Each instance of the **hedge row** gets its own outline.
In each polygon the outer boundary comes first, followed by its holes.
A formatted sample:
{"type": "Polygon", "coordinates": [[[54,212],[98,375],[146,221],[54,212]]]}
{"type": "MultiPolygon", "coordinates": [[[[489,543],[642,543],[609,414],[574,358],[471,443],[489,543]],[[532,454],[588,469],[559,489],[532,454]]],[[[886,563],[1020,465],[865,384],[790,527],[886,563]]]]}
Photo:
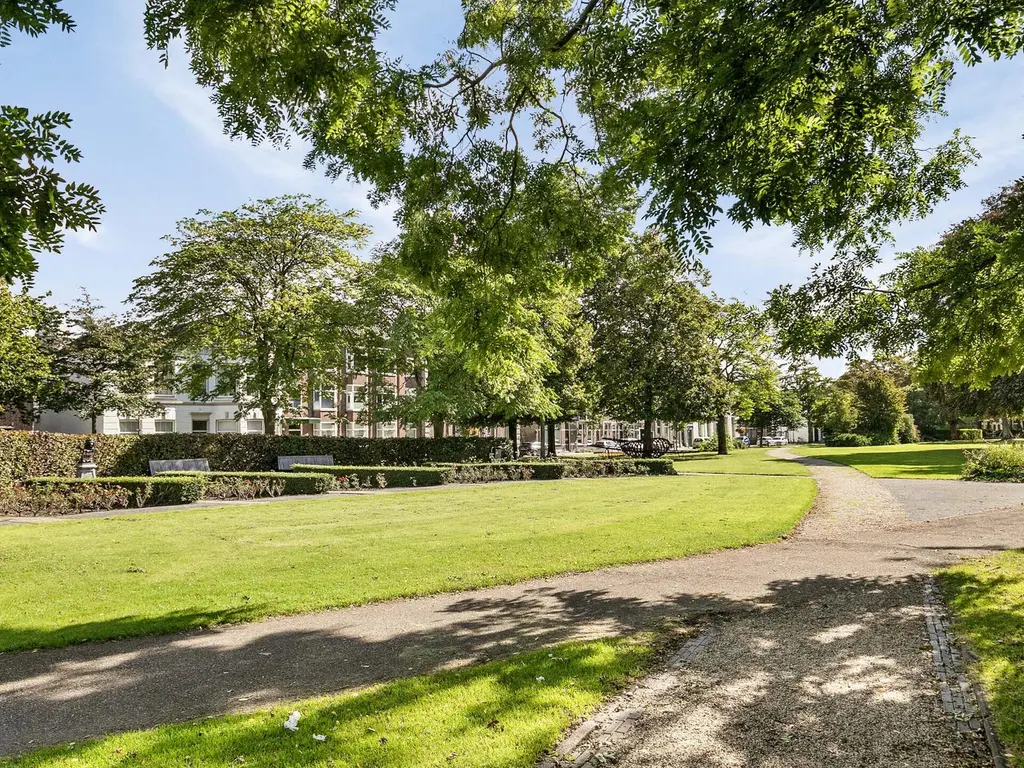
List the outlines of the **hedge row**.
{"type": "MultiPolygon", "coordinates": [[[[304,437],[283,435],[175,434],[145,435],[95,435],[95,460],[100,476],[147,476],[149,460],[206,458],[214,471],[272,471],[277,469],[277,456],[302,455],[332,455],[336,464],[350,466],[417,466],[432,462],[461,463],[511,459],[512,444],[504,438],[463,437],[427,438],[378,438],[304,437]]],[[[38,432],[0,431],[0,485],[27,478],[40,476],[71,477],[80,458],[86,436],[38,432]]]]}
{"type": "Polygon", "coordinates": [[[864,447],[872,445],[872,440],[868,436],[852,433],[839,433],[835,434],[827,434],[824,439],[825,445],[831,447],[864,447]]]}
{"type": "Polygon", "coordinates": [[[313,495],[326,493],[332,489],[334,484],[331,478],[319,473],[281,472],[216,472],[202,473],[179,471],[159,473],[158,478],[169,477],[198,477],[206,482],[205,498],[222,499],[246,499],[287,495],[313,495]]]}
{"type": "Polygon", "coordinates": [[[133,508],[186,504],[190,504],[203,498],[206,485],[206,478],[194,476],[180,477],[152,477],[71,478],[55,477],[41,477],[28,479],[20,485],[40,499],[49,502],[62,498],[66,500],[68,509],[72,511],[84,511],[88,509],[133,508]],[[116,491],[123,491],[123,503],[110,504],[94,502],[90,504],[86,499],[98,497],[98,492],[111,491],[110,500],[117,498],[116,491]]]}
{"type": "Polygon", "coordinates": [[[639,475],[676,475],[673,463],[670,459],[598,459],[588,458],[541,462],[509,462],[438,464],[427,467],[383,467],[295,465],[294,470],[306,473],[321,473],[333,476],[339,486],[352,488],[369,487],[420,487],[456,483],[477,483],[531,480],[555,480],[564,478],[639,475]]]}

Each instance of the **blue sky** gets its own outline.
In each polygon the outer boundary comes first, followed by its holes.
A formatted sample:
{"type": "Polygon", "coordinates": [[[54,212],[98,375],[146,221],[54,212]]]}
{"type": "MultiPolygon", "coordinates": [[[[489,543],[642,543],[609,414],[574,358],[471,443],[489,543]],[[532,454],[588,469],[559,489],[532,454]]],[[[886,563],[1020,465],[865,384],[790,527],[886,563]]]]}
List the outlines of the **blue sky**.
{"type": "MultiPolygon", "coordinates": [[[[14,44],[0,53],[0,88],[4,101],[37,110],[68,110],[75,120],[68,137],[84,152],[84,159],[68,176],[97,185],[107,208],[99,233],[71,233],[62,255],[43,254],[35,287],[61,303],[71,302],[83,287],[111,310],[118,308],[134,281],[165,248],[160,238],[172,231],[177,220],[204,208],[225,211],[251,198],[303,192],[323,197],[340,209],[356,208],[380,241],[396,233],[389,210],[372,210],[363,190],[343,180],[333,182],[301,167],[302,149],[280,151],[227,139],[205,93],[193,83],[183,56],[172,57],[170,69],[164,69],[142,41],[142,3],[137,0],[92,0],[66,4],[78,23],[77,31],[69,35],[54,31],[35,40],[17,35],[14,44]]],[[[957,125],[974,138],[983,158],[967,175],[968,184],[926,220],[907,224],[897,232],[897,250],[933,242],[949,224],[977,211],[982,198],[1024,173],[1024,60],[984,64],[959,74],[946,103],[950,116],[930,127],[932,138],[943,138],[957,125]]],[[[775,285],[802,282],[814,261],[792,249],[786,229],[760,228],[748,233],[724,223],[715,230],[715,249],[706,262],[712,273],[712,288],[720,295],[759,303],[775,285]]],[[[459,0],[403,0],[384,43],[390,51],[413,63],[421,63],[459,32],[459,0]]]]}

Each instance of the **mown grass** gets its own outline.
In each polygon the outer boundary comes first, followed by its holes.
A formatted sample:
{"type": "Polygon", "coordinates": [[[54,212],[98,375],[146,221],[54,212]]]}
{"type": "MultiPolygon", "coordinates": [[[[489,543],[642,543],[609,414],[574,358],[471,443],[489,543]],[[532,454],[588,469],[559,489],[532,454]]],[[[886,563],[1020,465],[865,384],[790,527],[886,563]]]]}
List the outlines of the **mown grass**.
{"type": "Polygon", "coordinates": [[[656,655],[649,638],[574,643],[479,666],[384,684],[358,693],[316,698],[252,714],[221,717],[107,737],[91,742],[43,749],[9,760],[0,759],[1,768],[101,768],[126,765],[207,767],[242,766],[249,768],[363,767],[386,768],[532,768],[573,721],[588,712],[632,677],[644,672],[656,655]],[[282,727],[291,711],[301,712],[297,733],[282,727]]]}
{"type": "Polygon", "coordinates": [[[0,538],[0,651],[67,645],[71,643],[162,633],[409,596],[473,588],[613,565],[669,558],[769,541],[789,532],[807,511],[816,492],[812,480],[800,478],[643,477],[512,484],[190,510],[2,527],[0,538]]]}
{"type": "Polygon", "coordinates": [[[697,452],[681,457],[676,457],[674,464],[677,472],[691,472],[737,474],[803,476],[809,475],[807,468],[796,462],[769,456],[770,448],[752,448],[733,450],[725,456],[707,452],[697,452]]]}
{"type": "Polygon", "coordinates": [[[1011,764],[1024,767],[1024,550],[1014,550],[983,559],[964,563],[944,570],[940,575],[946,597],[954,614],[954,629],[958,637],[966,639],[978,658],[975,669],[986,691],[999,735],[1010,753],[1011,764]]]}
{"type": "Polygon", "coordinates": [[[924,443],[853,448],[810,446],[794,448],[795,452],[801,455],[820,458],[850,466],[873,477],[909,479],[959,479],[964,461],[964,450],[981,447],[982,443],[951,442],[947,443],[924,443]]]}

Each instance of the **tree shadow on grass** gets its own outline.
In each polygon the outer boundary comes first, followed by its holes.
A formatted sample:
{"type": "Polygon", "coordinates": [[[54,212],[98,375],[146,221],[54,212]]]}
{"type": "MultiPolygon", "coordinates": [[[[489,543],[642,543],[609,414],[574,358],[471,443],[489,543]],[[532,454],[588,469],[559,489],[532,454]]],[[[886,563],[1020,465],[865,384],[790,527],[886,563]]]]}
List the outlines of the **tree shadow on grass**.
{"type": "MultiPolygon", "coordinates": [[[[824,576],[769,584],[765,596],[748,600],[683,593],[653,600],[618,597],[602,590],[568,590],[542,586],[514,598],[477,596],[441,603],[432,615],[409,616],[388,603],[359,609],[378,621],[352,628],[340,624],[330,629],[300,629],[293,623],[266,622],[240,631],[214,631],[121,641],[51,651],[0,655],[0,753],[12,753],[38,746],[262,706],[442,670],[573,640],[630,634],[668,618],[686,619],[708,614],[723,615],[813,603],[828,603],[865,590],[891,590],[901,581],[824,576]]],[[[301,765],[316,757],[312,749],[291,763],[301,765]]],[[[281,722],[272,722],[268,733],[276,734],[281,722]]]]}

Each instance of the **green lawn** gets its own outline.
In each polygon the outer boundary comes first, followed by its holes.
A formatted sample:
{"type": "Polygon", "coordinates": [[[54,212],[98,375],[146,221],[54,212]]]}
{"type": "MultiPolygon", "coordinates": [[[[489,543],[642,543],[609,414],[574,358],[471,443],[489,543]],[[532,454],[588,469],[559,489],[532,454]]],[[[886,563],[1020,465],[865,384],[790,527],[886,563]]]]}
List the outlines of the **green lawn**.
{"type": "Polygon", "coordinates": [[[566,728],[633,677],[645,671],[655,656],[651,643],[632,640],[607,640],[566,645],[465,669],[385,684],[354,694],[317,698],[252,714],[222,717],[103,738],[95,741],[45,749],[0,762],[1,768],[95,768],[131,765],[160,766],[279,768],[372,766],[376,768],[533,768],[542,754],[553,746],[566,728]],[[282,727],[292,710],[301,713],[296,733],[282,727]]]}
{"type": "Polygon", "coordinates": [[[772,540],[789,531],[808,510],[816,490],[813,481],[801,478],[639,477],[483,486],[167,512],[2,527],[0,538],[0,651],[160,633],[400,597],[466,589],[612,565],[669,558],[772,540]]]}
{"type": "Polygon", "coordinates": [[[748,448],[735,450],[726,456],[720,456],[714,453],[696,452],[676,459],[674,464],[677,471],[682,472],[722,473],[768,475],[806,476],[810,473],[805,467],[798,463],[768,456],[770,448],[748,448]]]}
{"type": "Polygon", "coordinates": [[[947,443],[924,443],[853,448],[810,446],[795,448],[795,453],[820,458],[850,466],[873,477],[911,479],[958,479],[963,463],[963,453],[965,449],[983,447],[982,443],[951,442],[947,443]]]}
{"type": "Polygon", "coordinates": [[[975,668],[987,693],[998,731],[1009,752],[1011,764],[1024,767],[1024,550],[1016,550],[949,568],[941,573],[942,584],[955,617],[954,630],[958,636],[967,640],[978,658],[975,668]]]}

